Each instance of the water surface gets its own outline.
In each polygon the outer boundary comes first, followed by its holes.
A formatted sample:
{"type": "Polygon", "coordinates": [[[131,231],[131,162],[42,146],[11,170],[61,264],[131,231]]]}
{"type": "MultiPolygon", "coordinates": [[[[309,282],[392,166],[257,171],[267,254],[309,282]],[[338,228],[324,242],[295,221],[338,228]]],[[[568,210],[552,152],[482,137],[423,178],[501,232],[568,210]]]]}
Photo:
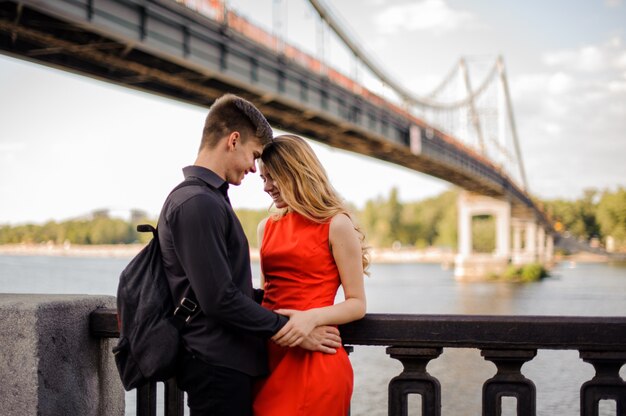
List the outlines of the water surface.
{"type": "MultiPolygon", "coordinates": [[[[366,281],[369,313],[534,315],[583,316],[626,316],[626,268],[602,264],[578,264],[571,268],[569,262],[555,268],[551,277],[540,282],[525,284],[497,283],[460,283],[455,281],[451,270],[444,270],[437,264],[378,264],[372,266],[371,275],[366,281]]],[[[26,256],[0,256],[0,291],[7,293],[63,293],[116,295],[117,277],[129,259],[26,256]]],[[[538,416],[579,415],[579,390],[582,383],[594,376],[593,367],[579,360],[577,351],[562,351],[540,350],[536,358],[523,366],[523,373],[534,382],[537,388],[537,412],[538,416]]],[[[480,414],[482,383],[495,374],[495,366],[481,357],[478,349],[445,349],[442,356],[428,365],[429,372],[440,380],[442,387],[442,414],[453,416],[475,416],[480,414]]],[[[352,408],[352,416],[382,416],[387,414],[387,387],[389,380],[401,372],[401,363],[386,356],[384,347],[367,347],[357,346],[351,356],[355,374],[355,389],[352,408]]],[[[504,415],[512,415],[513,402],[506,401],[504,415]]],[[[615,415],[614,406],[607,406],[601,416],[615,415]]],[[[411,400],[412,414],[421,414],[417,410],[418,400],[411,400]]],[[[133,414],[132,400],[128,400],[127,414],[133,414]]],[[[253,263],[253,275],[258,275],[258,263],[253,263]]],[[[622,377],[626,377],[626,369],[622,368],[622,377]]]]}

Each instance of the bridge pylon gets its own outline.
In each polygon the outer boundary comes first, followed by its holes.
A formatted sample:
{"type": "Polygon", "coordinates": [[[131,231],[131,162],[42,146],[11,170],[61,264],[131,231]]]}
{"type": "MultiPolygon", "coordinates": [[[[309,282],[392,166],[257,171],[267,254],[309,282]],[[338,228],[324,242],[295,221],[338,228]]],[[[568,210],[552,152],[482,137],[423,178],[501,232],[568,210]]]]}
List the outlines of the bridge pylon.
{"type": "Polygon", "coordinates": [[[553,238],[533,215],[522,217],[512,217],[512,203],[504,198],[495,198],[466,191],[462,191],[457,199],[458,215],[458,253],[455,259],[455,279],[464,281],[481,280],[494,276],[502,276],[510,264],[521,265],[532,263],[551,264],[553,257],[553,238]],[[490,253],[479,253],[473,250],[472,223],[474,216],[490,215],[495,218],[495,250],[490,253]]]}

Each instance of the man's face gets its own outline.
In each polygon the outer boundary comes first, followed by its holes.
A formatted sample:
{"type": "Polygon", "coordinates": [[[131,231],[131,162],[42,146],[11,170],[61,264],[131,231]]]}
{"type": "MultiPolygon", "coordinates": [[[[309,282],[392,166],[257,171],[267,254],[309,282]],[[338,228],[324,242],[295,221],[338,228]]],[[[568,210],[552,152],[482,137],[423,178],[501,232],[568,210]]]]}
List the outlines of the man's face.
{"type": "Polygon", "coordinates": [[[263,148],[263,146],[257,137],[250,137],[244,142],[240,136],[234,143],[232,150],[232,159],[226,174],[226,181],[233,185],[240,185],[246,174],[251,172],[253,173],[257,172],[256,161],[261,155],[263,148]]]}

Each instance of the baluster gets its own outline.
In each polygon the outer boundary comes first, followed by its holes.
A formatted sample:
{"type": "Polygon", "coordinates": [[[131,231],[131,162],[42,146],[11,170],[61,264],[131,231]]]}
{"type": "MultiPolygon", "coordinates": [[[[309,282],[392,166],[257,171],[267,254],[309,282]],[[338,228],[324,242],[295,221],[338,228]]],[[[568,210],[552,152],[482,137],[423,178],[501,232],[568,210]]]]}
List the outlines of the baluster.
{"type": "Polygon", "coordinates": [[[177,386],[175,378],[171,378],[165,382],[165,388],[164,392],[165,398],[165,416],[184,416],[184,395],[183,391],[179,390],[177,386]]]}
{"type": "Polygon", "coordinates": [[[621,368],[626,362],[626,352],[602,352],[580,351],[580,358],[584,361],[593,365],[595,369],[596,373],[593,378],[582,385],[580,394],[581,404],[581,416],[598,416],[599,412],[599,404],[600,400],[615,400],[616,404],[617,415],[621,416],[626,414],[626,382],[620,377],[619,372],[621,368]]]}
{"type": "Polygon", "coordinates": [[[536,355],[536,350],[482,350],[481,354],[485,359],[494,363],[497,368],[497,373],[490,379],[485,382],[483,386],[483,416],[501,416],[502,412],[502,397],[515,397],[517,400],[517,416],[536,416],[536,391],[534,383],[525,377],[521,372],[521,368],[525,362],[533,359],[536,355]]]}
{"type": "Polygon", "coordinates": [[[426,367],[429,361],[440,356],[443,348],[427,348],[389,347],[385,350],[392,358],[400,360],[404,368],[401,374],[393,378],[389,384],[389,390],[388,415],[393,416],[408,416],[408,394],[420,394],[422,399],[422,416],[441,416],[441,401],[440,382],[426,371],[426,367]]]}
{"type": "Polygon", "coordinates": [[[137,393],[137,407],[136,412],[137,416],[156,416],[156,382],[151,382],[136,389],[137,393]]]}

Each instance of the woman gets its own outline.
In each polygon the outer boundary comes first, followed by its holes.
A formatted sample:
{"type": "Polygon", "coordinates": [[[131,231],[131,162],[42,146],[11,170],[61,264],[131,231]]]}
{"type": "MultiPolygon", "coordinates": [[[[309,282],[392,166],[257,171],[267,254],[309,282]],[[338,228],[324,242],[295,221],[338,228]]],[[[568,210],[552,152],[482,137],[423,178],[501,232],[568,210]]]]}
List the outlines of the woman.
{"type": "Polygon", "coordinates": [[[331,185],[321,164],[308,144],[300,137],[282,134],[264,148],[260,164],[260,170],[266,192],[271,196],[278,213],[262,221],[258,229],[261,252],[262,284],[265,290],[263,306],[290,317],[290,321],[272,339],[268,346],[270,375],[260,382],[254,402],[254,415],[289,416],[348,415],[353,385],[353,373],[346,351],[340,347],[334,355],[308,351],[297,347],[316,326],[344,324],[362,318],[366,310],[366,304],[363,277],[368,261],[363,235],[354,224],[346,208],[331,185]],[[345,301],[334,304],[339,284],[343,287],[345,301]]]}

